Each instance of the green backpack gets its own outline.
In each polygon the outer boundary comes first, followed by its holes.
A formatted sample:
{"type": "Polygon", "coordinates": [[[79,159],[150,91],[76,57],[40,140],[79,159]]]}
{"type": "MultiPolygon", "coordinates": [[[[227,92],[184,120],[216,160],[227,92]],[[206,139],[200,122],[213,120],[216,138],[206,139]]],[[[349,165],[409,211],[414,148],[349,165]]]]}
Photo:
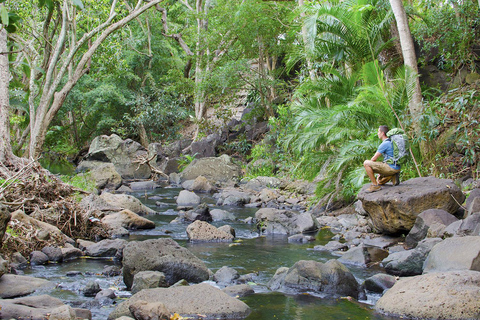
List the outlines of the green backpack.
{"type": "Polygon", "coordinates": [[[402,164],[408,156],[409,148],[409,144],[408,137],[402,129],[398,128],[394,128],[385,133],[392,143],[394,151],[393,162],[391,158],[386,162],[392,162],[392,164],[402,164]]]}

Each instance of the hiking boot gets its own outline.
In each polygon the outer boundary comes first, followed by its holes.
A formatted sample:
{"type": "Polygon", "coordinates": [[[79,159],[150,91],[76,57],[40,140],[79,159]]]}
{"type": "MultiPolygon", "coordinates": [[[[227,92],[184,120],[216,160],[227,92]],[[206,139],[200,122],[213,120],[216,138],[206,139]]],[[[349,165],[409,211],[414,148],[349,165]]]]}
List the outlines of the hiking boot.
{"type": "Polygon", "coordinates": [[[379,185],[371,185],[366,191],[367,193],[371,193],[376,191],[381,190],[381,186],[379,185]]]}
{"type": "Polygon", "coordinates": [[[392,183],[394,186],[398,186],[400,183],[399,172],[398,172],[393,176],[392,181],[392,183]]]}
{"type": "Polygon", "coordinates": [[[383,185],[390,181],[391,180],[393,176],[380,176],[378,180],[377,179],[378,185],[383,185]]]}

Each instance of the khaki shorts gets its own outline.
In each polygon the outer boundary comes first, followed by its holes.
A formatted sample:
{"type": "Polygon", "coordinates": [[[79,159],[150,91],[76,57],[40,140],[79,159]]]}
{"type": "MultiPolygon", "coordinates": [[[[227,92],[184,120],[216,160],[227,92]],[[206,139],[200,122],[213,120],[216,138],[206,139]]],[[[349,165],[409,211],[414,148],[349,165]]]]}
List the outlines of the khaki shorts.
{"type": "Polygon", "coordinates": [[[378,173],[383,176],[392,176],[399,172],[401,170],[397,170],[390,167],[387,163],[368,160],[364,162],[366,163],[365,164],[371,167],[374,173],[378,173]]]}

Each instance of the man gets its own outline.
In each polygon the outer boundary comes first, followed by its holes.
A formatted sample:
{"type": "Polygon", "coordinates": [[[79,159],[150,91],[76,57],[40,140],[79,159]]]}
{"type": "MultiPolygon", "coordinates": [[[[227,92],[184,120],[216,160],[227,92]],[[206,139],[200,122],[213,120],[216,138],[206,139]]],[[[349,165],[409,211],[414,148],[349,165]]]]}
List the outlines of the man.
{"type": "Polygon", "coordinates": [[[374,192],[380,190],[381,186],[391,180],[394,185],[399,185],[399,179],[400,165],[393,162],[394,151],[392,143],[386,134],[389,130],[388,126],[381,125],[378,130],[377,135],[382,141],[375,154],[370,160],[365,160],[364,165],[366,172],[372,183],[372,184],[367,190],[367,192],[374,192]],[[383,156],[383,162],[379,162],[375,161],[381,156],[383,156]],[[380,174],[376,180],[375,178],[375,173],[380,174]],[[389,163],[387,163],[389,159],[391,159],[389,163]]]}

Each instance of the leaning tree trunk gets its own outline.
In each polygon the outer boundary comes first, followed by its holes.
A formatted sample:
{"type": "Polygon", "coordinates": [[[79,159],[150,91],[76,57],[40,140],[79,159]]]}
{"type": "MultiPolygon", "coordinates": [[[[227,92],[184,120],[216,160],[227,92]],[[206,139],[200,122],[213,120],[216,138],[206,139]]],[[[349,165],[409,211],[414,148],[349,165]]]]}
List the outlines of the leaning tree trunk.
{"type": "MultiPolygon", "coordinates": [[[[408,19],[403,6],[402,0],[389,0],[394,14],[399,34],[401,47],[404,61],[404,64],[412,69],[418,75],[417,59],[416,58],[413,40],[411,34],[408,23],[408,19]]],[[[418,137],[421,133],[421,127],[420,120],[423,112],[422,97],[419,79],[416,77],[415,89],[412,97],[409,102],[409,108],[411,115],[413,128],[418,137]]]]}

